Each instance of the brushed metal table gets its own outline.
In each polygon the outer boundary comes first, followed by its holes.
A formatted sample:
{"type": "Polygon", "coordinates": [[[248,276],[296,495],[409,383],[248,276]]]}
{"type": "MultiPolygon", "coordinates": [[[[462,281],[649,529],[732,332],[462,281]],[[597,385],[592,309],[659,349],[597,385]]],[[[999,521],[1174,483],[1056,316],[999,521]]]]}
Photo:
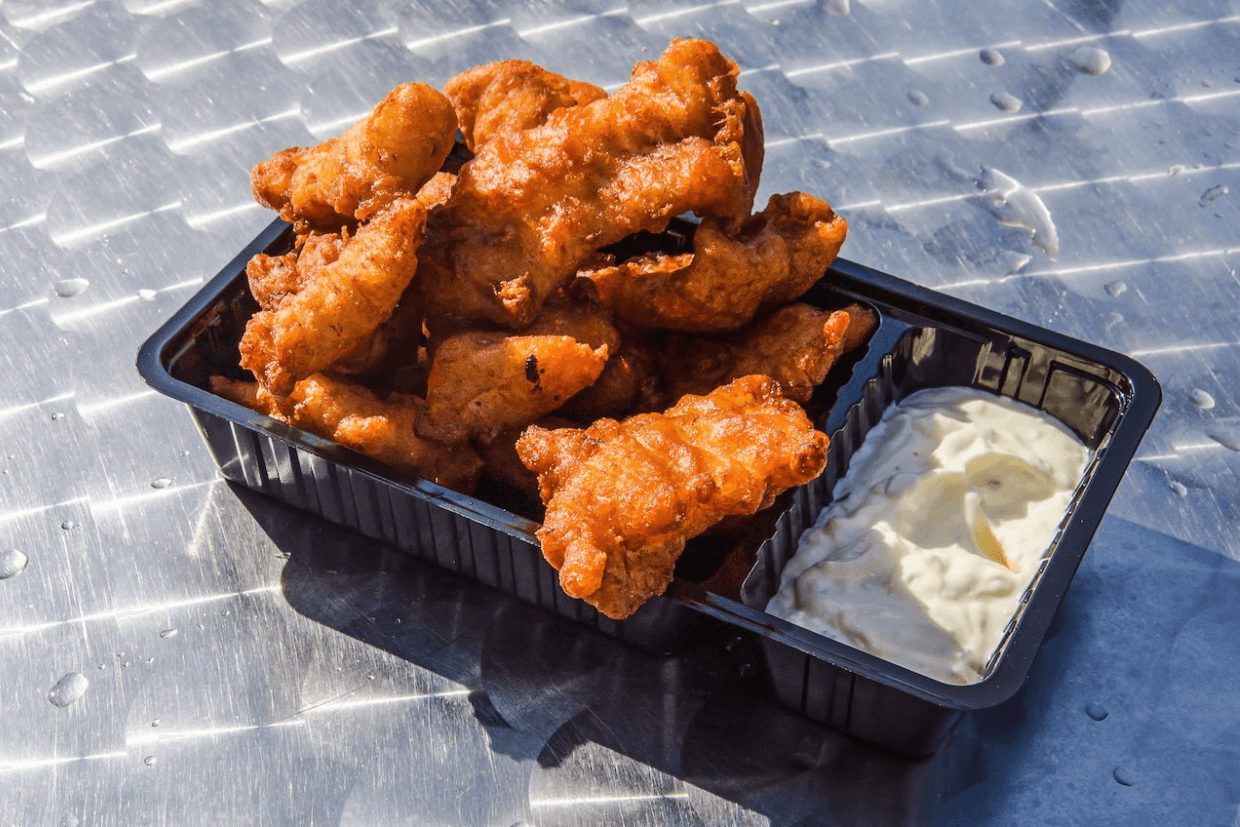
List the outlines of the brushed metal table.
{"type": "Polygon", "coordinates": [[[1240,796],[1240,209],[1240,4],[1234,0],[1007,0],[997,3],[821,0],[494,2],[263,0],[0,0],[0,610],[0,825],[468,825],[1239,824],[1240,796]],[[847,258],[1132,356],[1158,374],[1166,399],[1063,605],[1026,688],[1010,705],[966,718],[943,751],[915,762],[884,753],[778,708],[760,692],[753,650],[742,640],[709,640],[677,658],[647,655],[223,482],[184,408],[146,388],[133,367],[139,344],[270,220],[249,196],[248,168],[278,149],[337,135],[399,81],[441,82],[477,62],[518,56],[613,89],[676,36],[709,37],[738,63],[764,114],[768,149],[759,201],[798,188],[826,197],[850,222],[847,258]]]}

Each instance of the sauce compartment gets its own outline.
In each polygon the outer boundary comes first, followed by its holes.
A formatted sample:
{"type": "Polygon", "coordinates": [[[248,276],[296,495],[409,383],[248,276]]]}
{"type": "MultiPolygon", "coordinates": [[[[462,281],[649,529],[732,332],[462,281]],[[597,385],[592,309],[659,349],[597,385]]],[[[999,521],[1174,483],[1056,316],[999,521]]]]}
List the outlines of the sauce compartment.
{"type": "Polygon", "coordinates": [[[994,706],[1013,696],[1021,687],[1056,609],[1162,396],[1156,380],[1147,370],[1125,357],[896,280],[844,261],[828,277],[838,292],[863,297],[881,311],[882,325],[852,383],[843,390],[825,425],[832,440],[828,468],[819,479],[797,491],[742,587],[743,611],[733,621],[759,631],[772,689],[779,702],[812,718],[908,755],[929,754],[941,744],[963,711],[994,706]],[[778,588],[784,567],[796,551],[801,534],[812,525],[867,434],[891,404],[921,389],[964,385],[1023,402],[1056,418],[1081,439],[1092,455],[1064,517],[980,681],[965,685],[942,683],[764,613],[763,609],[778,588]]]}
{"type": "Polygon", "coordinates": [[[841,259],[802,300],[828,309],[859,301],[878,312],[880,323],[869,344],[839,363],[809,406],[832,441],[827,471],[816,483],[784,494],[747,549],[756,560],[734,599],[700,588],[674,588],[623,621],[612,620],[559,590],[557,572],[543,560],[534,533],[539,525],[491,498],[490,502],[436,485],[216,396],[205,388],[212,372],[238,377],[237,342],[255,305],[245,279],[245,263],[258,252],[277,252],[289,244],[288,225],[276,220],[141,346],[137,369],[150,386],[188,406],[224,477],[624,641],[658,653],[680,649],[700,631],[751,634],[761,642],[775,699],[809,717],[908,754],[926,754],[938,747],[961,711],[999,704],[1019,689],[1059,601],[1160,402],[1161,392],[1151,373],[1128,358],[986,310],[841,259]],[[1037,406],[1067,424],[1095,452],[1063,527],[984,681],[966,686],[944,685],[789,624],[762,611],[803,529],[812,523],[865,434],[892,401],[923,387],[969,384],[1037,406]]]}

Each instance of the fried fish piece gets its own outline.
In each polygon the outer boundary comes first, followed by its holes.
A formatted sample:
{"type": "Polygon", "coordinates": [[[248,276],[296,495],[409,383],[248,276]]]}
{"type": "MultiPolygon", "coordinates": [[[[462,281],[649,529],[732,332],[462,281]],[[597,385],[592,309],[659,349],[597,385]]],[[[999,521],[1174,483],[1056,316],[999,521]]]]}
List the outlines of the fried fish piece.
{"type": "Polygon", "coordinates": [[[394,310],[375,330],[371,337],[347,356],[332,363],[329,370],[334,374],[342,374],[354,377],[378,390],[381,386],[392,390],[397,374],[407,375],[407,371],[418,370],[419,355],[424,349],[425,339],[423,335],[421,310],[416,301],[416,292],[407,287],[400,297],[394,310]]]}
{"type": "Polygon", "coordinates": [[[283,255],[258,254],[248,262],[246,268],[247,279],[251,293],[262,311],[269,312],[274,310],[285,298],[298,292],[305,283],[301,271],[297,266],[298,252],[291,252],[283,255]]]}
{"type": "Polygon", "coordinates": [[[727,224],[738,224],[750,213],[761,160],[761,123],[754,100],[736,90],[737,67],[706,40],[676,40],[658,60],[636,64],[630,81],[610,96],[585,105],[553,109],[545,123],[532,129],[496,133],[461,170],[450,202],[433,216],[420,279],[431,303],[465,316],[519,329],[533,321],[543,303],[597,250],[637,231],[662,231],[672,217],[688,212],[717,217],[727,224]]]}
{"type": "Polygon", "coordinates": [[[250,318],[240,344],[241,366],[251,371],[267,389],[278,395],[287,394],[298,380],[323,369],[367,347],[373,334],[392,313],[415,272],[425,219],[425,209],[413,199],[396,199],[350,236],[344,230],[340,234],[308,236],[300,251],[273,260],[261,253],[246,267],[262,309],[250,318]]]}
{"type": "Polygon", "coordinates": [[[853,303],[841,309],[849,315],[849,323],[845,333],[843,348],[844,352],[849,352],[865,344],[878,327],[878,316],[874,311],[857,303],[853,303]]]}
{"type": "Polygon", "coordinates": [[[416,193],[415,199],[426,208],[428,212],[445,204],[450,198],[452,189],[456,180],[456,174],[448,171],[438,171],[416,193]]]}
{"type": "Polygon", "coordinates": [[[875,314],[857,303],[831,313],[803,303],[793,303],[773,312],[738,334],[723,339],[678,337],[669,342],[669,358],[664,363],[664,376],[674,399],[689,393],[700,394],[740,376],[762,374],[775,379],[785,397],[805,403],[842,354],[866,341],[878,323],[875,314]]]}
{"type": "Polygon", "coordinates": [[[626,338],[613,323],[610,313],[592,301],[571,297],[561,290],[549,300],[531,325],[522,331],[524,335],[566,335],[593,348],[607,346],[607,362],[598,378],[566,401],[557,411],[563,415],[587,422],[602,416],[623,416],[637,409],[652,409],[658,393],[659,376],[653,362],[636,341],[626,338]]]}
{"type": "Polygon", "coordinates": [[[211,376],[210,388],[213,393],[376,459],[464,493],[471,493],[482,468],[482,459],[467,445],[446,445],[419,437],[413,425],[425,408],[425,402],[415,396],[394,393],[383,399],[361,385],[317,373],[299,381],[288,397],[277,397],[255,382],[233,380],[220,376],[211,376]]]}
{"type": "Polygon", "coordinates": [[[290,425],[292,404],[287,397],[274,396],[256,381],[234,379],[221,375],[210,375],[208,388],[211,393],[290,425]]]}
{"type": "Polygon", "coordinates": [[[474,67],[444,82],[444,93],[453,104],[465,145],[473,152],[497,135],[509,132],[526,130],[543,124],[555,109],[587,104],[607,97],[606,92],[593,84],[568,79],[526,60],[510,59],[474,67]]]}
{"type": "Polygon", "coordinates": [[[612,351],[619,345],[621,336],[612,322],[610,313],[591,300],[570,296],[564,291],[559,291],[551,297],[531,324],[521,331],[527,335],[564,335],[595,348],[606,345],[612,351]]]}
{"type": "Polygon", "coordinates": [[[794,301],[823,276],[844,242],[848,225],[826,202],[800,191],[772,196],[764,210],[748,219],[735,234],[723,222],[705,218],[694,233],[692,252],[672,255],[657,254],[578,273],[594,283],[600,301],[627,322],[640,326],[694,332],[719,332],[735,330],[747,324],[758,312],[794,301]]]}
{"type": "Polygon", "coordinates": [[[273,311],[288,297],[297,293],[306,285],[308,277],[337,260],[346,237],[341,233],[312,233],[302,237],[296,250],[283,255],[259,254],[247,263],[246,274],[251,293],[264,311],[273,311]]]}
{"type": "Polygon", "coordinates": [[[564,593],[585,600],[609,617],[622,620],[667,587],[686,541],[730,514],[752,514],[768,506],[787,488],[804,484],[822,472],[827,459],[827,436],[815,430],[799,405],[781,396],[775,383],[766,376],[746,376],[703,396],[687,396],[663,413],[635,415],[624,420],[601,419],[584,429],[549,430],[529,426],[515,445],[524,465],[539,476],[540,494],[548,513],[538,534],[544,557],[557,569],[564,593]]]}
{"type": "Polygon", "coordinates": [[[255,200],[276,211],[302,234],[312,229],[331,232],[364,220],[396,198],[412,196],[440,169],[455,141],[456,115],[449,100],[427,84],[408,83],[395,87],[364,119],[354,124],[340,136],[309,148],[290,147],[254,167],[250,176],[255,200]]]}
{"type": "Polygon", "coordinates": [[[469,331],[448,337],[433,349],[427,384],[427,415],[417,423],[421,435],[452,444],[476,438],[486,442],[505,430],[522,427],[555,410],[571,396],[597,380],[608,358],[608,346],[591,347],[567,335],[516,335],[499,331],[469,331]]]}

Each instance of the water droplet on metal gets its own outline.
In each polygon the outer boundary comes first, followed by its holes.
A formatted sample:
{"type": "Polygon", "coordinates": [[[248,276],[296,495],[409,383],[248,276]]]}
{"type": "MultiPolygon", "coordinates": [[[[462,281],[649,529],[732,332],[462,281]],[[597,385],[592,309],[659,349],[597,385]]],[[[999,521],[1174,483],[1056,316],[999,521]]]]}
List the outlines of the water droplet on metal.
{"type": "Polygon", "coordinates": [[[1199,205],[1204,206],[1212,202],[1218,198],[1229,193],[1229,188],[1225,185],[1220,184],[1210,188],[1204,192],[1199,200],[1199,205]]]}
{"type": "Polygon", "coordinates": [[[54,288],[57,295],[64,298],[70,298],[79,295],[89,287],[90,283],[87,279],[81,278],[73,278],[59,281],[55,283],[54,288]]]}
{"type": "Polygon", "coordinates": [[[826,8],[830,14],[842,16],[850,14],[850,0],[827,0],[826,8]]]}
{"type": "Polygon", "coordinates": [[[914,104],[918,106],[923,106],[929,103],[929,98],[925,93],[918,90],[913,90],[908,93],[908,99],[914,104]]]}
{"type": "Polygon", "coordinates": [[[152,481],[150,484],[152,488],[159,489],[164,489],[170,487],[174,481],[170,478],[166,477],[162,477],[152,481]]]}
{"type": "Polygon", "coordinates": [[[1187,167],[1181,164],[1177,164],[1170,167],[1168,171],[1168,176],[1176,176],[1186,171],[1187,171],[1187,167]]]}
{"type": "Polygon", "coordinates": [[[1170,481],[1168,484],[1169,489],[1181,498],[1187,497],[1188,490],[1186,486],[1178,481],[1170,481]]]}
{"type": "Polygon", "coordinates": [[[63,708],[75,702],[85,694],[89,687],[89,680],[79,672],[72,672],[65,675],[52,687],[47,696],[48,701],[54,705],[63,708]]]}
{"type": "Polygon", "coordinates": [[[1105,290],[1110,296],[1114,298],[1118,297],[1127,291],[1128,287],[1124,281],[1115,281],[1105,285],[1105,290]]]}
{"type": "Polygon", "coordinates": [[[1033,260],[1031,255],[1014,251],[1002,251],[1001,256],[1002,262],[1004,266],[1005,275],[1014,275],[1018,273],[1033,260]]]}
{"type": "Polygon", "coordinates": [[[137,291],[137,296],[144,301],[153,301],[157,296],[157,291],[150,289],[141,289],[137,291]]]}
{"type": "Polygon", "coordinates": [[[157,718],[158,719],[154,719],[150,722],[152,727],[156,727],[160,726],[161,720],[157,718]]]}
{"type": "Polygon", "coordinates": [[[51,421],[60,421],[64,419],[65,415],[59,412],[55,412],[51,414],[51,421]]]}
{"type": "Polygon", "coordinates": [[[1071,65],[1083,73],[1095,76],[1101,75],[1108,71],[1111,65],[1111,58],[1108,52],[1101,48],[1090,46],[1080,46],[1069,56],[1068,60],[1071,65]]]}
{"type": "Polygon", "coordinates": [[[157,762],[157,757],[153,756],[147,756],[143,762],[146,766],[151,767],[155,766],[157,762]]]}
{"type": "Polygon", "coordinates": [[[61,522],[60,527],[64,530],[68,531],[73,529],[77,526],[74,521],[70,519],[68,519],[61,522]]]}
{"type": "MultiPolygon", "coordinates": [[[[1048,208],[1037,193],[1016,179],[995,168],[983,167],[981,176],[974,181],[985,194],[984,207],[995,216],[1000,226],[1027,230],[1032,236],[1032,244],[1050,256],[1056,255],[1059,250],[1058,232],[1048,208]]],[[[1016,270],[1024,264],[1014,259],[1011,264],[1019,265],[1016,270]]]]}
{"type": "Polygon", "coordinates": [[[162,630],[159,634],[160,638],[164,639],[168,639],[177,636],[179,633],[179,629],[175,628],[169,628],[162,630]]]}
{"type": "Polygon", "coordinates": [[[987,65],[996,67],[1001,66],[1005,63],[1004,57],[998,50],[991,48],[985,48],[980,51],[979,56],[980,60],[987,65]]]}
{"type": "Polygon", "coordinates": [[[1230,450],[1240,452],[1240,430],[1230,430],[1223,427],[1218,427],[1207,431],[1207,436],[1224,447],[1230,450]]]}
{"type": "Polygon", "coordinates": [[[991,103],[1002,111],[1010,114],[1018,112],[1023,106],[1023,102],[1015,96],[1007,92],[997,92],[990,96],[991,103]]]}
{"type": "Polygon", "coordinates": [[[1085,709],[1086,713],[1092,719],[1099,722],[1104,720],[1109,716],[1109,712],[1103,705],[1096,703],[1089,703],[1085,709]]]}
{"type": "Polygon", "coordinates": [[[23,552],[16,549],[9,549],[0,553],[0,580],[11,578],[22,572],[26,568],[28,561],[28,556],[23,552]]]}
{"type": "Polygon", "coordinates": [[[1191,398],[1194,405],[1203,410],[1211,410],[1215,405],[1215,400],[1209,393],[1201,389],[1194,389],[1191,393],[1191,398]]]}

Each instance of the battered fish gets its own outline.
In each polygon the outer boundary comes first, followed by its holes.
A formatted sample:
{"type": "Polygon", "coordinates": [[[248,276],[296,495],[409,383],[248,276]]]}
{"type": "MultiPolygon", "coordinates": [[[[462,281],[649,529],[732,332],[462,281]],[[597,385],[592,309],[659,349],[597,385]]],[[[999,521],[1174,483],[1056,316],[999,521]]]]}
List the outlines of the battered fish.
{"type": "Polygon", "coordinates": [[[571,397],[557,410],[559,414],[588,423],[602,416],[619,417],[638,410],[652,410],[661,399],[658,372],[645,350],[635,341],[625,338],[612,322],[610,314],[595,302],[571,298],[562,291],[545,304],[537,318],[523,333],[527,335],[566,335],[593,348],[607,346],[608,358],[601,373],[595,381],[571,397]]]}
{"type": "Polygon", "coordinates": [[[799,302],[786,306],[759,320],[738,335],[721,339],[676,337],[669,342],[668,357],[664,362],[664,375],[673,399],[689,393],[707,393],[712,388],[740,376],[763,374],[775,380],[785,397],[805,403],[842,354],[866,342],[878,322],[873,312],[856,304],[831,313],[799,302]]]}
{"type": "Polygon", "coordinates": [[[737,226],[750,213],[761,162],[762,138],[756,103],[736,90],[737,67],[706,40],[676,40],[658,60],[637,64],[630,80],[612,96],[584,105],[554,109],[542,126],[495,134],[461,170],[449,204],[434,214],[419,279],[431,302],[449,312],[518,329],[532,322],[544,302],[597,250],[637,231],[661,231],[672,217],[691,211],[737,226]]]}
{"type": "Polygon", "coordinates": [[[254,382],[231,380],[221,376],[211,376],[210,388],[213,393],[304,430],[331,440],[360,453],[464,493],[471,493],[482,468],[482,459],[467,445],[444,445],[415,435],[414,424],[425,408],[425,402],[413,396],[395,393],[383,399],[361,385],[315,374],[300,381],[288,397],[276,397],[254,382]]]}
{"type": "Polygon", "coordinates": [[[273,259],[260,254],[246,267],[261,308],[248,322],[240,344],[241,366],[251,371],[266,388],[277,395],[286,395],[297,381],[367,348],[378,327],[391,315],[414,274],[426,215],[424,208],[412,199],[397,199],[386,206],[369,221],[360,225],[355,235],[346,234],[308,237],[300,251],[273,259]]]}
{"type": "Polygon", "coordinates": [[[252,169],[251,184],[256,200],[277,212],[302,234],[314,230],[331,232],[367,219],[396,198],[413,196],[440,168],[453,146],[457,124],[451,101],[427,84],[407,83],[393,89],[368,115],[340,136],[310,148],[288,148],[252,169]]]}
{"type": "Polygon", "coordinates": [[[803,192],[771,196],[766,209],[747,220],[737,233],[730,232],[725,222],[707,218],[694,232],[692,253],[644,256],[615,265],[580,272],[594,283],[600,301],[620,318],[639,326],[694,332],[734,331],[749,322],[758,312],[794,301],[823,276],[845,239],[848,224],[824,202],[803,192]]]}
{"type": "Polygon", "coordinates": [[[530,129],[545,123],[552,112],[561,108],[588,104],[606,97],[604,90],[587,82],[570,80],[525,60],[511,59],[474,67],[448,80],[444,86],[444,92],[454,106],[461,132],[467,147],[474,152],[497,135],[530,129]]]}
{"type": "Polygon", "coordinates": [[[539,475],[540,495],[548,510],[538,535],[544,557],[557,569],[564,593],[584,600],[609,617],[622,620],[667,587],[685,543],[727,515],[753,513],[772,504],[780,492],[815,478],[826,465],[828,437],[815,430],[798,404],[781,396],[775,383],[765,376],[746,376],[703,396],[688,396],[662,414],[640,414],[621,421],[600,419],[588,428],[549,430],[531,425],[517,441],[516,449],[525,466],[539,475]]]}
{"type": "Polygon", "coordinates": [[[495,331],[470,331],[449,337],[433,349],[427,384],[427,415],[417,424],[420,435],[452,444],[475,438],[488,442],[507,429],[520,428],[555,410],[567,399],[599,378],[608,357],[608,346],[592,347],[566,335],[516,335],[495,331]]]}

